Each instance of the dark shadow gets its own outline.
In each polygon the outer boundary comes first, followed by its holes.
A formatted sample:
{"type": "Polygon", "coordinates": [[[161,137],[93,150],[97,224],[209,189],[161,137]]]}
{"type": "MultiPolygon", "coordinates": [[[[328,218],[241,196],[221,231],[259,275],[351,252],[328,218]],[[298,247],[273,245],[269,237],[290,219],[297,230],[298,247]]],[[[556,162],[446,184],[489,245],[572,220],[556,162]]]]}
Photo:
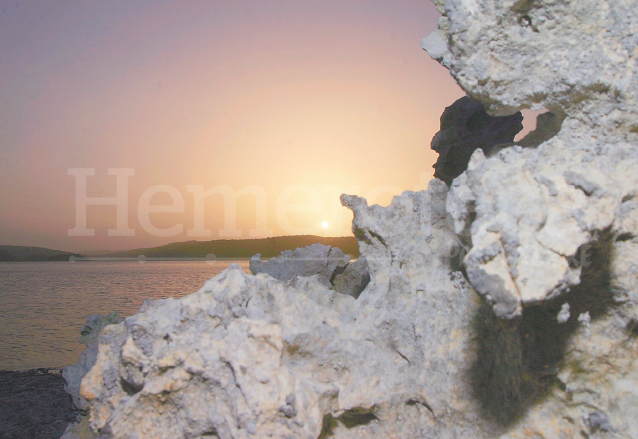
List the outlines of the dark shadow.
{"type": "Polygon", "coordinates": [[[464,96],[445,109],[440,119],[440,129],[431,141],[431,149],[439,154],[437,161],[433,166],[435,170],[434,176],[440,179],[450,186],[453,180],[466,170],[471,156],[475,150],[481,148],[486,155],[497,145],[506,144],[512,144],[515,137],[523,128],[522,122],[523,116],[519,111],[512,115],[495,117],[488,114],[482,103],[473,99],[468,96],[464,96]]]}
{"type": "Polygon", "coordinates": [[[339,275],[340,275],[344,272],[346,268],[349,263],[348,264],[341,266],[336,267],[331,276],[329,280],[330,284],[334,286],[335,278],[339,275]]]}
{"type": "Polygon", "coordinates": [[[558,134],[561,130],[562,124],[566,116],[565,115],[548,111],[537,116],[537,121],[535,130],[531,131],[522,139],[515,143],[521,146],[528,148],[533,148],[538,146],[542,143],[547,141],[558,134]]]}
{"type": "Polygon", "coordinates": [[[337,418],[342,424],[348,428],[352,428],[359,425],[366,425],[373,421],[378,419],[374,414],[367,410],[363,409],[355,409],[347,411],[337,418]]]}
{"type": "Polygon", "coordinates": [[[333,435],[333,430],[336,425],[336,420],[330,414],[326,414],[323,418],[322,429],[319,436],[318,435],[318,439],[324,439],[328,438],[333,435]]]}
{"type": "Polygon", "coordinates": [[[555,377],[562,365],[566,344],[580,324],[578,316],[588,311],[592,321],[610,312],[613,302],[609,273],[610,255],[613,236],[607,229],[591,247],[579,251],[580,258],[571,260],[571,264],[582,264],[581,283],[551,302],[525,308],[522,317],[516,321],[497,320],[487,302],[482,305],[473,322],[477,339],[477,358],[469,373],[475,396],[481,403],[484,416],[503,426],[508,426],[522,416],[528,407],[541,400],[552,385],[557,382],[555,377]],[[565,302],[570,305],[570,318],[564,323],[558,324],[557,316],[565,302]]]}
{"type": "Polygon", "coordinates": [[[123,379],[120,379],[120,385],[125,393],[130,396],[133,396],[138,393],[142,390],[143,386],[137,386],[128,382],[123,379]]]}
{"type": "Polygon", "coordinates": [[[344,412],[340,417],[335,418],[329,414],[324,416],[322,430],[318,438],[319,439],[325,439],[330,437],[333,435],[333,431],[338,422],[342,424],[349,429],[361,425],[366,425],[373,421],[378,420],[378,418],[372,413],[372,409],[355,408],[344,412]]]}

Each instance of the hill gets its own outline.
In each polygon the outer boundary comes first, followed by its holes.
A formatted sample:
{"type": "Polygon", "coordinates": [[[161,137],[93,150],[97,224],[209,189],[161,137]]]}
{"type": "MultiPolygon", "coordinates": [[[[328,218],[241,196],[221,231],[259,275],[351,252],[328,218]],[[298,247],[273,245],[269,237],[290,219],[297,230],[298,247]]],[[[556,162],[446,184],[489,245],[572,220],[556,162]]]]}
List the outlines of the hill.
{"type": "Polygon", "coordinates": [[[71,256],[75,256],[77,258],[83,258],[83,255],[45,248],[25,246],[0,245],[0,262],[27,262],[50,261],[68,261],[71,256]]]}
{"type": "Polygon", "coordinates": [[[135,258],[142,255],[148,258],[204,258],[209,254],[213,254],[218,258],[248,258],[257,253],[261,254],[263,258],[268,258],[278,256],[282,250],[293,250],[299,247],[304,247],[316,243],[338,247],[346,253],[356,258],[360,255],[357,240],[353,237],[323,237],[308,235],[300,235],[255,239],[222,240],[177,242],[157,247],[132,250],[110,254],[109,257],[120,257],[135,258]]]}

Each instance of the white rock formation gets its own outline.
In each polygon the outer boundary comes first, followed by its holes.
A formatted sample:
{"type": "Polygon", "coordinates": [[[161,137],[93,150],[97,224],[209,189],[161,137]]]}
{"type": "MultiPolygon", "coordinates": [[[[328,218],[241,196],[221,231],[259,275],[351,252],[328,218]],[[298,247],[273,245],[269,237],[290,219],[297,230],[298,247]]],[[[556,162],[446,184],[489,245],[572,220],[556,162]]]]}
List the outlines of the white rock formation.
{"type": "MultiPolygon", "coordinates": [[[[535,148],[507,148],[487,160],[479,150],[473,155],[466,173],[454,182],[448,204],[457,232],[471,238],[472,247],[465,261],[467,272],[474,287],[494,304],[494,310],[502,319],[521,316],[523,305],[550,300],[578,284],[589,246],[602,237],[608,240],[612,251],[627,254],[638,250],[636,223],[629,220],[638,190],[637,104],[638,77],[635,73],[638,16],[634,2],[585,0],[571,3],[548,1],[446,1],[446,16],[451,24],[445,39],[441,29],[424,41],[423,46],[446,65],[462,87],[473,97],[482,101],[493,114],[510,114],[522,108],[547,108],[564,118],[560,132],[535,148]],[[448,44],[448,49],[443,55],[434,42],[442,37],[448,44]]],[[[611,262],[614,285],[621,295],[632,294],[636,279],[635,270],[626,266],[622,259],[611,262]]]]}
{"type": "Polygon", "coordinates": [[[97,364],[82,382],[82,395],[91,402],[90,425],[105,437],[144,437],[167,438],[212,436],[221,438],[414,437],[457,437],[471,434],[483,422],[477,414],[470,381],[462,379],[474,360],[475,350],[472,346],[473,318],[480,302],[460,273],[451,271],[448,256],[459,242],[447,224],[445,210],[446,185],[436,179],[427,191],[397,196],[389,207],[367,206],[363,198],[344,196],[342,201],[354,210],[357,234],[363,239],[361,250],[370,265],[372,280],[358,300],[329,290],[314,279],[299,277],[290,285],[266,275],[249,276],[235,265],[210,281],[198,292],[178,300],[147,301],[139,313],[103,330],[97,364]]]}
{"type": "Polygon", "coordinates": [[[341,293],[350,295],[357,298],[370,281],[370,276],[367,263],[365,257],[361,256],[356,261],[348,263],[341,273],[334,275],[333,273],[332,289],[341,293]]]}
{"type": "MultiPolygon", "coordinates": [[[[606,437],[638,438],[638,369],[636,365],[638,314],[638,173],[638,113],[636,65],[638,36],[638,13],[633,2],[627,0],[559,2],[549,0],[523,1],[499,1],[447,0],[440,29],[424,40],[422,46],[443,63],[469,95],[482,101],[494,115],[505,115],[524,108],[549,108],[555,116],[548,133],[554,131],[562,119],[560,130],[549,139],[542,133],[523,145],[537,148],[506,148],[486,159],[479,150],[474,153],[467,171],[454,181],[447,202],[457,232],[472,246],[464,262],[471,284],[488,299],[498,317],[515,321],[502,324],[520,337],[508,341],[517,345],[523,372],[504,389],[523,403],[517,415],[488,402],[485,406],[507,430],[503,438],[606,437]],[[542,402],[531,396],[542,388],[542,402]],[[533,385],[525,384],[531,377],[539,380],[533,385]]],[[[494,339],[489,325],[479,336],[480,351],[496,350],[483,341],[494,339]]]]}
{"type": "Polygon", "coordinates": [[[318,243],[306,247],[282,251],[279,257],[269,259],[267,262],[262,262],[260,253],[251,257],[249,267],[252,274],[264,273],[268,274],[276,279],[284,281],[290,281],[296,276],[310,277],[315,276],[320,283],[330,289],[332,276],[335,270],[345,268],[351,258],[345,255],[341,249],[318,243]]]}
{"type": "Polygon", "coordinates": [[[368,283],[370,278],[364,256],[355,261],[350,263],[350,256],[345,255],[341,249],[316,243],[306,247],[282,251],[279,257],[272,258],[265,262],[261,262],[261,255],[257,254],[251,257],[249,267],[252,274],[264,273],[293,285],[298,277],[315,278],[318,282],[327,287],[343,294],[347,294],[357,298],[368,283]]]}
{"type": "Polygon", "coordinates": [[[104,327],[110,324],[116,324],[122,321],[117,312],[114,312],[106,316],[96,315],[91,315],[86,318],[86,322],[81,331],[79,342],[84,344],[88,347],[81,354],[77,364],[72,366],[68,366],[63,369],[62,375],[66,382],[65,390],[70,394],[76,407],[85,410],[89,408],[89,405],[85,399],[80,396],[80,384],[82,379],[95,363],[98,352],[98,335],[104,327]]]}

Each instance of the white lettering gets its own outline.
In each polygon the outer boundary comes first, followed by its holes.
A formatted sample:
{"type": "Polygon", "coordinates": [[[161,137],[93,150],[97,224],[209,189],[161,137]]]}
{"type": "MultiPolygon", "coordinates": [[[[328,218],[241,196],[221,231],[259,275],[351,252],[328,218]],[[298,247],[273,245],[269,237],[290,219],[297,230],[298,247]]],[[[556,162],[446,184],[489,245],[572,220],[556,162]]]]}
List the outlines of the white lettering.
{"type": "Polygon", "coordinates": [[[221,194],[224,198],[224,228],[219,231],[219,237],[242,237],[242,231],[237,228],[237,220],[236,216],[237,210],[237,198],[246,194],[251,194],[255,197],[256,207],[256,228],[249,230],[249,237],[268,237],[273,236],[273,231],[267,228],[267,196],[265,190],[261,187],[256,185],[252,185],[236,192],[230,186],[224,185],[216,186],[204,192],[204,185],[187,185],[187,191],[194,194],[194,227],[187,230],[188,236],[203,237],[211,237],[211,231],[204,228],[205,219],[204,199],[209,196],[215,194],[221,194]]]}
{"type": "Polygon", "coordinates": [[[152,235],[160,237],[168,237],[180,234],[183,230],[183,224],[177,224],[169,228],[163,229],[158,228],[153,225],[150,219],[150,213],[183,213],[185,209],[184,204],[184,200],[180,192],[174,187],[167,185],[155,185],[146,190],[141,196],[138,205],[138,219],[141,226],[146,232],[152,235]],[[156,194],[161,192],[167,193],[172,197],[173,205],[150,205],[151,198],[156,194]]]}
{"type": "Polygon", "coordinates": [[[68,175],[73,175],[76,180],[76,226],[72,229],[68,229],[68,236],[95,236],[95,229],[87,229],[87,205],[115,205],[116,209],[117,229],[108,229],[108,236],[135,236],[135,231],[128,227],[128,178],[136,173],[133,168],[108,168],[108,175],[115,175],[117,179],[117,188],[115,197],[87,197],[87,177],[95,175],[95,168],[68,168],[68,175]]]}
{"type": "Polygon", "coordinates": [[[308,227],[297,227],[291,224],[288,218],[288,212],[322,212],[322,200],[318,191],[313,186],[297,184],[286,187],[280,194],[276,203],[276,218],[279,225],[285,232],[292,235],[315,234],[319,234],[321,227],[320,222],[308,227]],[[304,192],[309,195],[311,200],[309,204],[303,204],[289,205],[290,198],[293,194],[300,192],[304,192]]]}

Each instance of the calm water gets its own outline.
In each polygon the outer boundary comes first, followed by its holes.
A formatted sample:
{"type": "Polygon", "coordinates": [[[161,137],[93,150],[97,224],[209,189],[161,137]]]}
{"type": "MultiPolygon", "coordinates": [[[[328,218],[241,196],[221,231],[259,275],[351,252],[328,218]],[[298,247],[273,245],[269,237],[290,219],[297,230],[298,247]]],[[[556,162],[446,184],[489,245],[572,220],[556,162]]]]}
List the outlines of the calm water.
{"type": "MultiPolygon", "coordinates": [[[[0,370],[19,370],[43,367],[55,368],[75,364],[85,346],[77,341],[87,315],[94,314],[107,314],[116,310],[124,317],[134,314],[146,299],[178,298],[196,291],[202,287],[205,281],[219,273],[230,265],[232,261],[146,262],[56,262],[0,263],[0,370]]],[[[248,272],[248,261],[236,261],[242,268],[248,272]]]]}

